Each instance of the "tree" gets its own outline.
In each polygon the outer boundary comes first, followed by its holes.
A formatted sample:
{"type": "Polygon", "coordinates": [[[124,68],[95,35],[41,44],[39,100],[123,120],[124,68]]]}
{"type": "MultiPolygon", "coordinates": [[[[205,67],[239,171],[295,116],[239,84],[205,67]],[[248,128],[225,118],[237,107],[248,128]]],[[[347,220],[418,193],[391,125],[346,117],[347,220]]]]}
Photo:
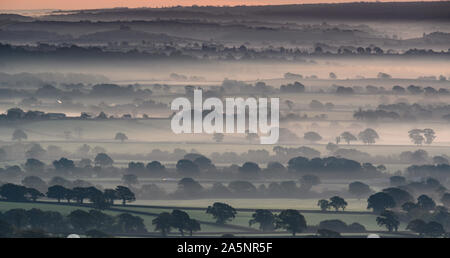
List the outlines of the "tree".
{"type": "Polygon", "coordinates": [[[287,210],[283,210],[276,218],[276,228],[280,228],[285,229],[290,232],[291,232],[293,236],[304,231],[307,227],[306,221],[303,215],[301,214],[296,210],[289,209],[287,210]]]}
{"type": "Polygon", "coordinates": [[[129,186],[130,187],[131,185],[135,185],[139,183],[138,178],[136,175],[132,174],[125,174],[127,175],[123,175],[122,178],[123,183],[129,186]]]}
{"type": "Polygon", "coordinates": [[[418,207],[422,209],[427,211],[431,211],[431,210],[435,209],[436,205],[436,204],[429,196],[422,194],[424,195],[420,195],[417,199],[417,203],[418,207]]]}
{"type": "Polygon", "coordinates": [[[322,138],[318,133],[314,132],[307,132],[305,133],[303,138],[308,141],[312,142],[316,142],[322,140],[322,138]]]}
{"type": "Polygon", "coordinates": [[[359,199],[364,196],[366,196],[371,193],[371,189],[370,188],[367,184],[357,181],[350,183],[348,189],[349,193],[355,196],[359,199]]]}
{"type": "Polygon", "coordinates": [[[396,231],[398,230],[398,225],[399,227],[400,223],[397,216],[396,216],[394,212],[385,210],[376,218],[377,223],[380,227],[383,226],[387,228],[389,232],[396,231]]]}
{"type": "Polygon", "coordinates": [[[186,159],[182,159],[178,161],[176,165],[177,172],[181,174],[191,175],[198,174],[199,172],[199,167],[193,161],[186,159]]]}
{"type": "Polygon", "coordinates": [[[202,185],[197,181],[192,178],[182,178],[178,183],[178,190],[182,193],[187,196],[193,197],[197,197],[202,193],[204,189],[202,185]]]}
{"type": "Polygon", "coordinates": [[[106,201],[110,203],[110,205],[112,205],[114,204],[114,200],[116,200],[118,199],[118,195],[116,190],[114,189],[105,189],[103,194],[106,200],[106,201]]]}
{"type": "Polygon", "coordinates": [[[45,164],[37,159],[29,158],[26,162],[24,167],[25,167],[26,172],[32,174],[39,174],[43,172],[44,170],[45,164]]]}
{"type": "Polygon", "coordinates": [[[38,198],[44,197],[45,195],[36,189],[32,188],[26,188],[26,191],[25,196],[32,200],[34,202],[36,202],[38,198]]]}
{"type": "Polygon", "coordinates": [[[379,213],[383,211],[387,208],[392,208],[396,206],[396,204],[393,198],[388,194],[383,192],[379,192],[372,195],[368,198],[368,204],[367,209],[373,209],[374,212],[379,213]]]}
{"type": "Polygon", "coordinates": [[[258,164],[257,164],[253,162],[246,162],[238,169],[240,173],[240,174],[247,178],[254,178],[258,176],[260,174],[261,170],[258,164]]]}
{"type": "Polygon", "coordinates": [[[318,201],[317,206],[319,206],[320,207],[322,211],[326,211],[330,208],[330,204],[328,200],[322,199],[318,201]]]}
{"type": "Polygon", "coordinates": [[[408,192],[400,188],[391,187],[391,188],[382,189],[384,190],[382,191],[390,195],[394,200],[396,204],[396,206],[401,206],[405,203],[408,202],[413,201],[413,199],[412,195],[408,192]]]}
{"type": "Polygon", "coordinates": [[[220,133],[214,133],[213,137],[214,141],[218,143],[222,142],[224,138],[224,134],[220,133]]]}
{"type": "Polygon", "coordinates": [[[436,237],[442,236],[445,232],[444,227],[440,223],[433,221],[427,223],[424,221],[420,219],[416,219],[409,222],[406,228],[407,229],[419,234],[419,236],[423,236],[436,237]]]}
{"type": "Polygon", "coordinates": [[[427,129],[423,129],[423,131],[425,139],[425,143],[427,144],[431,144],[434,140],[436,137],[434,130],[430,128],[425,128],[427,129]]]}
{"type": "Polygon", "coordinates": [[[161,231],[162,236],[165,237],[166,237],[168,233],[170,233],[173,223],[173,218],[171,214],[167,212],[161,212],[156,218],[152,220],[152,224],[155,225],[155,231],[161,231]]]}
{"type": "Polygon", "coordinates": [[[338,211],[340,207],[344,211],[347,205],[347,202],[342,198],[338,196],[335,196],[330,198],[330,202],[329,205],[334,208],[335,208],[336,211],[338,211]]]}
{"type": "Polygon", "coordinates": [[[1,219],[0,220],[0,238],[3,238],[8,237],[13,233],[14,229],[12,225],[1,219]]]}
{"type": "Polygon", "coordinates": [[[128,187],[122,186],[117,186],[115,190],[117,193],[117,197],[122,200],[122,203],[125,207],[126,202],[132,202],[136,200],[135,195],[128,187]]]}
{"type": "Polygon", "coordinates": [[[197,220],[193,219],[189,219],[189,220],[186,226],[186,230],[189,231],[191,237],[193,234],[193,232],[196,232],[201,230],[201,226],[199,222],[197,220]]]}
{"type": "Polygon", "coordinates": [[[318,185],[321,183],[320,179],[318,176],[314,175],[305,175],[300,178],[300,185],[302,191],[306,191],[306,192],[310,191],[313,186],[318,185]]]}
{"type": "Polygon", "coordinates": [[[128,233],[146,233],[147,231],[146,227],[145,226],[144,221],[141,217],[137,216],[134,216],[128,213],[123,213],[117,216],[117,226],[120,228],[121,232],[128,233]]]}
{"type": "Polygon", "coordinates": [[[78,210],[73,211],[67,216],[70,222],[76,231],[84,233],[86,231],[92,227],[95,226],[95,222],[93,216],[92,216],[87,212],[83,210],[78,209],[78,210]]]}
{"type": "Polygon", "coordinates": [[[363,143],[368,144],[374,144],[377,138],[378,140],[379,138],[379,136],[376,131],[370,128],[368,128],[358,134],[358,137],[363,143]]]}
{"type": "Polygon", "coordinates": [[[418,145],[422,145],[422,144],[425,140],[425,138],[420,134],[424,131],[423,130],[417,129],[413,129],[408,132],[409,136],[409,137],[414,144],[418,145]]]}
{"type": "Polygon", "coordinates": [[[249,222],[249,226],[252,226],[253,224],[258,223],[259,225],[259,229],[263,231],[271,231],[275,229],[276,216],[269,210],[262,209],[258,209],[252,214],[252,218],[249,222]]]}
{"type": "Polygon", "coordinates": [[[27,135],[23,130],[19,129],[15,129],[15,130],[12,135],[12,139],[13,141],[17,141],[21,142],[22,140],[26,140],[28,136],[27,135]]]}
{"type": "Polygon", "coordinates": [[[187,230],[188,224],[190,219],[189,215],[186,212],[176,209],[174,210],[173,210],[171,214],[172,216],[172,227],[176,228],[180,232],[181,236],[184,236],[184,230],[187,230]]]}
{"type": "Polygon", "coordinates": [[[103,167],[107,167],[112,166],[112,165],[114,162],[112,158],[108,155],[105,153],[100,153],[96,155],[94,162],[95,164],[103,167]]]}
{"type": "Polygon", "coordinates": [[[50,198],[57,199],[58,203],[62,200],[61,199],[65,198],[65,197],[67,190],[66,188],[60,185],[55,185],[48,188],[48,192],[46,194],[48,198],[50,198]]]}
{"type": "Polygon", "coordinates": [[[127,135],[121,132],[117,132],[119,133],[116,133],[115,138],[113,139],[121,141],[122,144],[125,140],[128,140],[128,137],[126,136],[127,135]]]}
{"type": "Polygon", "coordinates": [[[347,131],[345,132],[344,132],[339,136],[348,144],[350,144],[351,141],[355,141],[357,140],[356,136],[355,136],[351,133],[347,131]]]}
{"type": "Polygon", "coordinates": [[[450,193],[444,193],[441,198],[441,202],[442,202],[444,206],[450,208],[450,193]]]}
{"type": "Polygon", "coordinates": [[[26,176],[22,181],[22,185],[23,185],[28,188],[34,188],[42,192],[46,191],[48,188],[47,183],[39,177],[35,176],[26,176]]]}
{"type": "Polygon", "coordinates": [[[406,178],[402,176],[394,176],[390,177],[390,184],[393,186],[400,186],[406,184],[406,178]]]}
{"type": "Polygon", "coordinates": [[[217,224],[225,224],[225,223],[234,219],[237,213],[235,209],[231,206],[225,203],[215,202],[212,206],[208,206],[207,210],[206,211],[207,214],[211,214],[216,221],[217,224]]]}
{"type": "Polygon", "coordinates": [[[23,186],[10,183],[7,183],[0,186],[0,195],[8,201],[27,201],[26,195],[27,191],[27,188],[23,186]]]}

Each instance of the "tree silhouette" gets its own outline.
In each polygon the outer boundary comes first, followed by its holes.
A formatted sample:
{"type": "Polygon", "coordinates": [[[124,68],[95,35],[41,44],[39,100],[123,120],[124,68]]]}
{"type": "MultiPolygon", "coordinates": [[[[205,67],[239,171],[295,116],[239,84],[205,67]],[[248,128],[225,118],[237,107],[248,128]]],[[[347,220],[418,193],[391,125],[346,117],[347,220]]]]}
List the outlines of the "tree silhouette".
{"type": "Polygon", "coordinates": [[[290,232],[291,232],[293,236],[304,231],[307,227],[306,221],[303,215],[302,215],[296,210],[289,209],[287,210],[283,210],[276,218],[276,228],[280,228],[285,229],[290,232]]]}
{"type": "Polygon", "coordinates": [[[339,136],[348,144],[350,144],[351,141],[355,141],[357,140],[356,136],[355,136],[351,133],[347,131],[345,132],[344,132],[339,136]]]}
{"type": "Polygon", "coordinates": [[[376,218],[376,221],[379,226],[383,226],[387,228],[389,232],[396,231],[398,230],[398,225],[399,227],[400,223],[397,216],[396,216],[394,212],[385,210],[376,218]]]}
{"type": "Polygon", "coordinates": [[[122,143],[126,140],[128,140],[128,137],[126,136],[127,135],[121,132],[118,132],[117,134],[116,132],[115,139],[116,140],[122,141],[120,142],[122,143]]]}
{"type": "Polygon", "coordinates": [[[275,227],[276,217],[270,210],[258,209],[252,214],[252,218],[249,222],[249,226],[251,226],[256,223],[260,224],[259,225],[260,230],[265,231],[270,231],[274,230],[275,227]]]}
{"type": "Polygon", "coordinates": [[[17,141],[22,142],[20,141],[25,140],[29,137],[27,135],[23,130],[19,129],[15,129],[15,130],[12,135],[12,139],[13,141],[17,141]]]}
{"type": "Polygon", "coordinates": [[[152,220],[152,224],[155,225],[155,231],[161,231],[162,236],[165,237],[166,237],[168,233],[170,233],[173,223],[173,218],[171,214],[167,212],[162,212],[164,213],[160,213],[156,218],[152,220]]]}
{"type": "Polygon", "coordinates": [[[370,128],[368,128],[358,134],[358,137],[363,143],[368,144],[374,144],[377,138],[378,140],[379,138],[379,136],[376,131],[370,128]]]}
{"type": "Polygon", "coordinates": [[[217,224],[224,224],[229,221],[230,221],[235,218],[236,214],[237,213],[235,209],[229,205],[225,203],[215,202],[212,206],[208,206],[207,210],[206,211],[207,214],[211,214],[216,221],[217,224]]]}

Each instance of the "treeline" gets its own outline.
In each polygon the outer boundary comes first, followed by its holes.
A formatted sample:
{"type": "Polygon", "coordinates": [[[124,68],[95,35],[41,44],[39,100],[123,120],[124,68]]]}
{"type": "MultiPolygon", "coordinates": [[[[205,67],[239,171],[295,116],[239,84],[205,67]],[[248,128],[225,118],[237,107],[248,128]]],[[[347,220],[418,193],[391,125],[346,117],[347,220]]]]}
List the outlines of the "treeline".
{"type": "Polygon", "coordinates": [[[22,238],[66,237],[67,235],[75,233],[95,238],[111,237],[115,234],[131,234],[148,233],[143,218],[127,213],[121,213],[115,216],[110,215],[96,209],[86,210],[78,209],[71,212],[66,216],[57,211],[45,211],[35,208],[27,210],[19,208],[0,212],[0,237],[22,238]]]}
{"type": "Polygon", "coordinates": [[[44,175],[48,176],[57,175],[84,177],[90,177],[94,176],[103,177],[118,177],[124,174],[133,174],[144,177],[163,177],[167,176],[176,177],[183,177],[236,178],[252,179],[291,176],[297,177],[305,174],[312,173],[329,178],[338,178],[342,176],[353,178],[370,178],[380,176],[381,174],[377,167],[369,163],[362,164],[356,161],[348,159],[336,157],[316,158],[309,159],[304,157],[296,157],[289,160],[286,166],[278,162],[269,162],[266,168],[261,168],[256,162],[245,162],[242,166],[234,165],[220,167],[216,167],[210,159],[200,154],[192,153],[184,155],[184,158],[177,161],[175,168],[167,168],[158,161],[153,161],[146,164],[142,162],[129,162],[128,168],[124,169],[113,166],[114,160],[108,155],[104,153],[98,153],[93,161],[89,159],[84,159],[76,163],[72,160],[64,157],[53,161],[51,167],[37,159],[33,158],[29,158],[23,166],[24,170],[19,166],[10,166],[0,169],[0,176],[11,178],[16,178],[25,175],[44,175]]]}
{"type": "Polygon", "coordinates": [[[415,103],[414,104],[400,103],[394,104],[388,104],[380,105],[374,110],[366,110],[360,109],[354,112],[353,117],[358,120],[375,121],[380,120],[399,121],[397,120],[406,121],[425,120],[436,119],[450,121],[450,105],[443,105],[435,104],[423,105],[415,103]]]}

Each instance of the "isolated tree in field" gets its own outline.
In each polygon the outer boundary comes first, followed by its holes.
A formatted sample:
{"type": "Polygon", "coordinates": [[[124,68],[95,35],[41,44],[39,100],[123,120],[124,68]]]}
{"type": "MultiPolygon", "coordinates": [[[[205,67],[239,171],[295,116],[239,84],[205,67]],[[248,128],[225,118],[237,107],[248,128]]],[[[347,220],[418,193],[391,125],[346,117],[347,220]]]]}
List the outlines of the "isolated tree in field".
{"type": "Polygon", "coordinates": [[[121,141],[122,143],[126,140],[128,140],[128,137],[126,136],[127,135],[121,132],[117,132],[119,133],[116,133],[115,138],[115,140],[121,141]]]}
{"type": "Polygon", "coordinates": [[[13,141],[17,141],[21,142],[22,140],[26,140],[28,136],[27,135],[23,130],[19,129],[15,129],[15,130],[12,135],[12,139],[13,141]]]}
{"type": "Polygon", "coordinates": [[[252,226],[253,224],[258,223],[259,225],[259,229],[263,231],[271,231],[275,229],[276,216],[269,210],[262,209],[258,209],[252,214],[252,218],[249,222],[249,226],[252,226]]]}
{"type": "Polygon", "coordinates": [[[57,199],[58,203],[63,199],[65,198],[65,196],[67,189],[64,187],[60,185],[55,185],[48,188],[48,192],[46,194],[48,198],[50,198],[57,199]]]}
{"type": "Polygon", "coordinates": [[[222,142],[224,138],[224,134],[220,133],[214,133],[213,136],[213,140],[218,143],[222,142]]]}
{"type": "Polygon", "coordinates": [[[108,155],[105,153],[100,153],[96,155],[94,162],[96,165],[104,167],[108,167],[112,165],[114,162],[112,158],[108,155]]]}
{"type": "Polygon", "coordinates": [[[296,210],[289,209],[287,210],[283,210],[276,218],[276,228],[279,229],[284,229],[292,233],[293,236],[304,231],[307,227],[306,221],[303,215],[301,214],[296,210]]]}
{"type": "Polygon", "coordinates": [[[117,186],[115,190],[117,192],[117,196],[121,201],[122,199],[122,204],[124,205],[128,202],[132,202],[136,200],[135,195],[128,187],[122,186],[117,186]]]}
{"type": "Polygon", "coordinates": [[[338,196],[334,196],[330,198],[330,202],[329,205],[335,209],[337,212],[340,208],[344,211],[347,205],[348,205],[346,201],[342,198],[338,196]]]}
{"type": "Polygon", "coordinates": [[[379,136],[376,131],[370,128],[368,128],[358,134],[358,137],[363,143],[368,144],[374,144],[379,137],[379,136]]]}
{"type": "Polygon", "coordinates": [[[348,189],[349,193],[355,196],[359,199],[362,197],[366,196],[371,193],[371,189],[370,188],[367,184],[357,181],[356,181],[349,184],[349,188],[348,189]]]}
{"type": "Polygon", "coordinates": [[[211,214],[216,221],[217,224],[225,224],[225,223],[234,219],[237,213],[235,209],[229,205],[224,203],[216,202],[211,206],[208,206],[207,210],[206,211],[207,214],[211,214]]]}
{"type": "Polygon", "coordinates": [[[189,215],[186,212],[176,209],[174,210],[173,210],[171,214],[172,216],[172,227],[176,228],[180,232],[181,236],[184,236],[184,230],[187,230],[188,224],[190,219],[189,215]]]}
{"type": "Polygon", "coordinates": [[[409,137],[414,144],[418,145],[422,145],[425,140],[425,138],[421,135],[423,131],[420,129],[413,129],[408,132],[409,136],[409,137]]]}
{"type": "Polygon", "coordinates": [[[163,237],[166,237],[168,233],[170,233],[173,223],[173,218],[171,214],[167,212],[162,212],[164,213],[160,213],[156,218],[152,220],[152,224],[155,225],[155,231],[160,231],[163,237]]]}
{"type": "Polygon", "coordinates": [[[396,216],[394,212],[386,210],[382,212],[376,219],[377,224],[381,227],[386,227],[389,232],[396,231],[398,230],[398,225],[399,227],[400,223],[397,216],[396,216]]]}
{"type": "Polygon", "coordinates": [[[379,192],[372,195],[368,198],[368,204],[367,209],[373,209],[374,212],[379,213],[386,209],[387,208],[393,208],[397,205],[396,204],[393,198],[388,194],[383,192],[379,192]]]}
{"type": "Polygon", "coordinates": [[[132,174],[126,174],[122,176],[122,180],[124,184],[130,187],[133,185],[135,185],[139,184],[138,177],[136,175],[132,174]]]}
{"type": "Polygon", "coordinates": [[[436,137],[434,130],[430,128],[427,128],[423,130],[424,135],[425,139],[425,143],[427,144],[431,144],[434,140],[436,137]]]}
{"type": "Polygon", "coordinates": [[[339,136],[348,144],[349,144],[353,141],[356,141],[357,140],[356,136],[355,136],[351,133],[347,131],[345,132],[344,132],[339,136]]]}
{"type": "Polygon", "coordinates": [[[189,219],[189,221],[188,221],[186,226],[186,230],[189,231],[191,237],[193,234],[193,232],[196,232],[201,230],[201,226],[199,222],[197,220],[193,219],[189,219]]]}
{"type": "Polygon", "coordinates": [[[317,206],[319,206],[322,211],[327,211],[330,207],[330,202],[328,200],[322,199],[318,201],[317,206]]]}
{"type": "Polygon", "coordinates": [[[310,131],[312,132],[306,132],[304,135],[304,139],[311,142],[316,142],[322,140],[322,138],[318,133],[314,132],[310,131]]]}

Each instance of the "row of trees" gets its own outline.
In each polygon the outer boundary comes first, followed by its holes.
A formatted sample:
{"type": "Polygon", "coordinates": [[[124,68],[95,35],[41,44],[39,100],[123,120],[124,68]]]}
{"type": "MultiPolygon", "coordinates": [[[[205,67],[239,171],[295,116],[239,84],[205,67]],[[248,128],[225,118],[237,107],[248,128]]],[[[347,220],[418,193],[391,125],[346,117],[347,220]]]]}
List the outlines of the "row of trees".
{"type": "Polygon", "coordinates": [[[84,234],[93,237],[106,237],[110,234],[125,233],[146,233],[147,231],[142,218],[126,213],[122,213],[115,216],[109,215],[98,210],[89,210],[89,211],[78,209],[71,212],[66,216],[56,211],[44,211],[35,208],[27,210],[21,208],[8,210],[3,213],[0,212],[0,237],[31,237],[29,236],[40,237],[57,236],[63,236],[72,233],[84,234]]]}
{"type": "Polygon", "coordinates": [[[135,195],[128,187],[122,186],[118,186],[114,189],[106,189],[102,191],[92,186],[90,187],[77,187],[70,189],[60,185],[54,185],[49,187],[47,192],[45,195],[34,188],[28,188],[24,186],[10,183],[7,183],[0,186],[0,196],[8,201],[37,201],[37,199],[44,197],[55,199],[59,202],[66,199],[69,204],[71,200],[75,200],[77,203],[82,204],[86,198],[97,208],[104,209],[114,204],[114,200],[121,200],[123,205],[136,200],[135,195]]]}

